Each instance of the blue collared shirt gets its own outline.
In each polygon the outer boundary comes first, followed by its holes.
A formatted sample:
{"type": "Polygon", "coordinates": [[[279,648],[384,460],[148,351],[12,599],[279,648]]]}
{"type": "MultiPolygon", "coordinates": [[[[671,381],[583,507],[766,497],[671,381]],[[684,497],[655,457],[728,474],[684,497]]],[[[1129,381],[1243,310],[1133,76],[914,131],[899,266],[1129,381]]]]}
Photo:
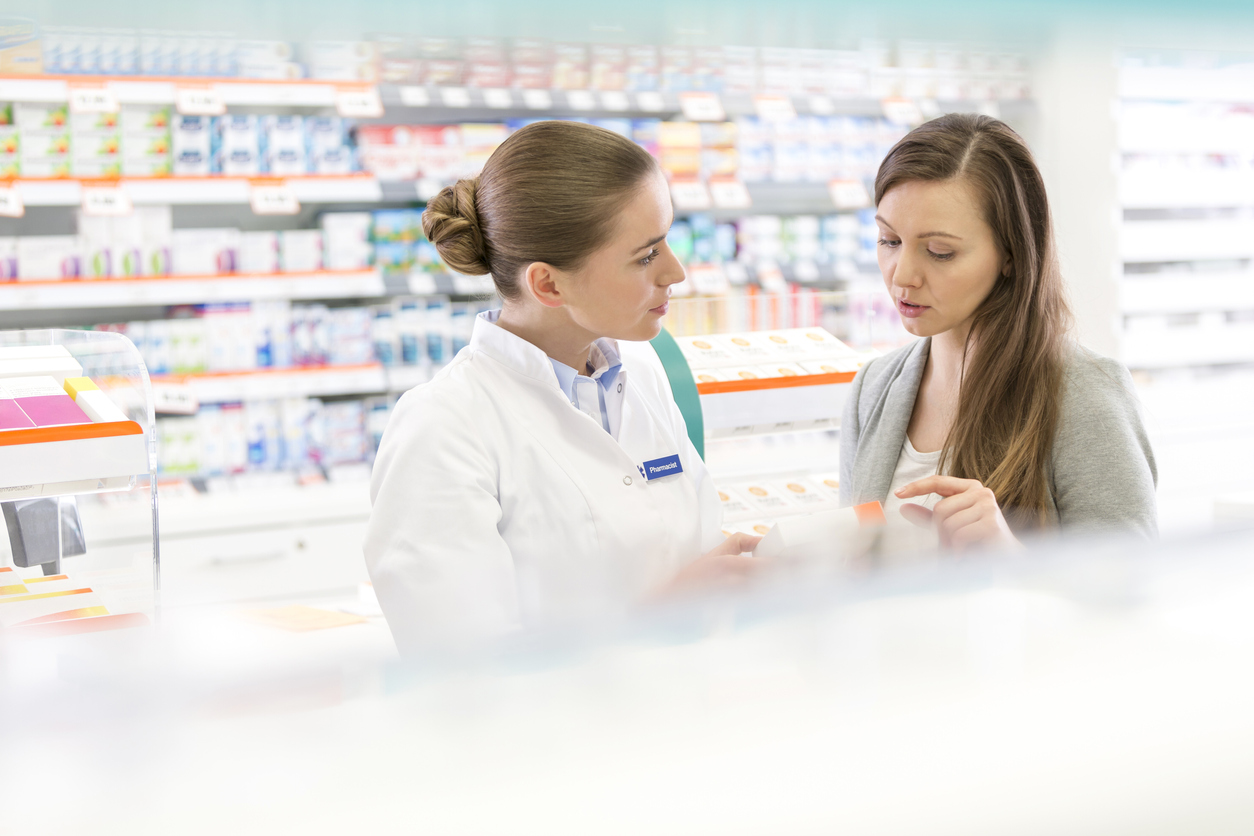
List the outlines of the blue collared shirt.
{"type": "Polygon", "coordinates": [[[575,407],[595,420],[617,441],[621,421],[625,375],[622,371],[622,364],[615,341],[603,337],[593,343],[587,363],[588,375],[583,375],[574,369],[556,360],[550,359],[560,387],[565,395],[575,407]]]}

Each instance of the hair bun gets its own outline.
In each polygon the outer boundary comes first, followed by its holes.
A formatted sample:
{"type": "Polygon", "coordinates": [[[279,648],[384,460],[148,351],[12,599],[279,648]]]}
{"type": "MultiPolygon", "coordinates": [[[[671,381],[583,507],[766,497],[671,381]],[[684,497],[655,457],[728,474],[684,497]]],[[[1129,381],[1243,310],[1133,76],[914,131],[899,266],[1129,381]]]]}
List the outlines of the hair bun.
{"type": "Polygon", "coordinates": [[[425,235],[437,249],[442,259],[452,270],[465,275],[484,275],[491,272],[475,200],[479,179],[475,178],[459,179],[455,185],[443,189],[429,201],[422,217],[422,224],[425,235]]]}

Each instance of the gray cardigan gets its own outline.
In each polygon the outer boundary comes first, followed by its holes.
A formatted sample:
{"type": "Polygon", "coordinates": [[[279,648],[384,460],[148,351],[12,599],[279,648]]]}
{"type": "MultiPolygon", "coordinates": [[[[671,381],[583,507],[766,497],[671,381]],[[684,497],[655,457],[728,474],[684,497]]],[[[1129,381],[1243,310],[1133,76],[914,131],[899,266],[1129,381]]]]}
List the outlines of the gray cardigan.
{"type": "MultiPolygon", "coordinates": [[[[1139,403],[1127,370],[1119,363],[1077,346],[1067,368],[1061,394],[1059,421],[1052,449],[1048,479],[1051,504],[1048,513],[1051,522],[1070,531],[1129,531],[1152,537],[1157,534],[1156,464],[1139,412],[1139,403]]],[[[840,492],[843,505],[885,500],[900,455],[930,348],[930,338],[922,339],[870,362],[857,374],[844,410],[840,432],[840,492]]]]}

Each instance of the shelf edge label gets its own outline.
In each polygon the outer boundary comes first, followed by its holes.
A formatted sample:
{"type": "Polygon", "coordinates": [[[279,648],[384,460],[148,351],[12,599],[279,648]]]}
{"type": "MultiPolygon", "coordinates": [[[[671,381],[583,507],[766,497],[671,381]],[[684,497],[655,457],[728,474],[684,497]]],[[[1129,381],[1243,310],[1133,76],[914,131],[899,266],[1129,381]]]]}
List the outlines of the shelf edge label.
{"type": "Polygon", "coordinates": [[[684,92],[679,95],[681,109],[685,117],[693,121],[719,122],[726,120],[726,114],[722,102],[716,94],[709,92],[684,92]]]}
{"type": "Polygon", "coordinates": [[[81,209],[85,215],[98,216],[120,216],[129,215],[133,210],[133,205],[129,196],[119,184],[97,184],[83,183],[81,190],[81,209]]]}
{"type": "Polygon", "coordinates": [[[193,87],[179,86],[176,90],[176,110],[183,115],[194,115],[219,116],[226,113],[226,102],[221,90],[215,87],[193,87]]]}
{"type": "Polygon", "coordinates": [[[73,84],[69,88],[69,110],[73,113],[117,113],[120,109],[120,103],[117,94],[110,88],[103,86],[94,86],[73,84]]]}
{"type": "Polygon", "coordinates": [[[335,106],[338,116],[349,118],[380,118],[385,114],[381,98],[377,87],[372,86],[364,89],[345,89],[337,90],[335,94],[335,106]]]}
{"type": "Polygon", "coordinates": [[[253,212],[258,215],[288,215],[297,214],[300,210],[300,204],[290,186],[283,182],[253,182],[250,186],[250,204],[253,212]]]}
{"type": "Polygon", "coordinates": [[[0,185],[0,217],[19,218],[25,216],[25,207],[20,193],[15,186],[6,186],[0,185]]]}

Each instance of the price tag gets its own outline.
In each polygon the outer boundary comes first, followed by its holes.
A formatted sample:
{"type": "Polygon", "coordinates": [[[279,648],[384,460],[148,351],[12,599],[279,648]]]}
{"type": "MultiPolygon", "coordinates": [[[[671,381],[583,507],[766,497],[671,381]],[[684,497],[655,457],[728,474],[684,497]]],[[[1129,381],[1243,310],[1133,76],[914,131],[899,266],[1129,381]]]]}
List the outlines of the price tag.
{"type": "Polygon", "coordinates": [[[84,215],[101,216],[118,216],[129,215],[134,209],[129,195],[117,184],[100,185],[90,185],[84,184],[81,190],[81,207],[84,215]]]}
{"type": "Polygon", "coordinates": [[[427,90],[421,87],[409,86],[403,86],[399,88],[400,98],[403,105],[407,107],[427,107],[430,103],[430,97],[427,90]]]}
{"type": "Polygon", "coordinates": [[[536,89],[527,89],[522,92],[524,103],[527,108],[541,110],[551,109],[553,104],[551,95],[548,90],[536,89]]]}
{"type": "Polygon", "coordinates": [[[749,276],[747,268],[745,264],[741,262],[729,262],[723,265],[723,271],[730,284],[735,285],[743,285],[747,284],[749,280],[749,276]]]}
{"type": "Polygon", "coordinates": [[[470,106],[471,102],[469,91],[467,89],[459,87],[449,87],[441,89],[441,100],[445,106],[455,108],[465,108],[470,106]]]}
{"type": "Polygon", "coordinates": [[[429,177],[425,177],[416,181],[415,187],[418,199],[425,202],[435,197],[443,188],[442,182],[437,179],[429,177]]]}
{"type": "Polygon", "coordinates": [[[435,277],[429,273],[411,272],[408,278],[408,287],[410,292],[417,295],[431,295],[438,292],[435,277]]]}
{"type": "Polygon", "coordinates": [[[787,283],[778,264],[772,261],[762,261],[757,268],[757,277],[759,285],[765,290],[772,292],[784,292],[787,288],[787,283]]]}
{"type": "Polygon", "coordinates": [[[115,113],[119,111],[120,105],[117,95],[112,90],[105,87],[73,86],[69,90],[69,108],[72,113],[115,113]]]}
{"type": "Polygon", "coordinates": [[[812,283],[818,281],[820,277],[819,268],[815,262],[807,260],[800,260],[793,263],[793,272],[797,281],[803,283],[812,283]]]}
{"type": "Polygon", "coordinates": [[[592,110],[596,109],[596,98],[592,92],[584,90],[571,90],[566,93],[567,102],[570,107],[575,110],[592,110]]]}
{"type": "Polygon", "coordinates": [[[513,106],[513,98],[510,90],[501,88],[487,88],[482,91],[485,103],[489,108],[504,109],[509,108],[513,106]]]}
{"type": "Polygon", "coordinates": [[[205,115],[212,116],[223,115],[226,111],[226,104],[221,91],[216,88],[200,87],[178,87],[176,91],[176,108],[179,113],[185,115],[205,115]]]}
{"type": "Polygon", "coordinates": [[[24,216],[25,211],[24,203],[20,194],[16,188],[11,186],[0,186],[0,216],[17,218],[24,216]]]}
{"type": "Polygon", "coordinates": [[[619,91],[608,91],[601,94],[601,100],[602,108],[608,111],[614,111],[618,112],[630,110],[630,102],[626,93],[619,91]]]}
{"type": "Polygon", "coordinates": [[[833,203],[837,209],[853,209],[864,208],[870,204],[870,196],[864,183],[860,180],[834,180],[829,183],[829,193],[833,203]]]}
{"type": "Polygon", "coordinates": [[[152,382],[152,394],[155,412],[159,414],[182,415],[194,415],[198,411],[199,403],[195,393],[189,385],[183,383],[163,382],[152,382]]]}
{"type": "Polygon", "coordinates": [[[905,126],[912,126],[920,124],[924,121],[922,111],[915,101],[903,98],[887,98],[881,101],[882,108],[885,118],[893,124],[905,126]]]}
{"type": "Polygon", "coordinates": [[[728,278],[720,266],[713,264],[688,265],[687,275],[696,293],[707,295],[718,295],[726,293],[730,288],[728,278]]]}
{"type": "Polygon", "coordinates": [[[337,90],[335,96],[335,102],[336,110],[339,116],[349,118],[378,118],[384,116],[384,109],[378,89],[374,86],[363,89],[337,90]]]}
{"type": "Polygon", "coordinates": [[[685,117],[693,121],[706,121],[713,122],[724,121],[726,117],[725,111],[719,98],[716,94],[709,92],[686,92],[679,95],[681,109],[685,117]]]}
{"type": "Polygon", "coordinates": [[[751,207],[752,201],[749,191],[743,182],[735,178],[712,178],[709,183],[709,189],[713,205],[718,208],[725,209],[746,209],[751,207]]]}
{"type": "Polygon", "coordinates": [[[809,108],[812,113],[818,115],[832,115],[835,111],[834,101],[829,97],[824,95],[814,95],[809,97],[809,108]]]}
{"type": "Polygon", "coordinates": [[[300,204],[290,187],[285,183],[280,182],[276,183],[267,182],[263,183],[253,183],[250,190],[250,203],[253,213],[260,215],[288,215],[297,214],[300,210],[300,204]]]}
{"type": "Polygon", "coordinates": [[[660,112],[666,110],[665,99],[661,93],[654,91],[639,92],[636,99],[640,110],[647,112],[660,112]]]}
{"type": "Polygon", "coordinates": [[[754,97],[755,110],[760,118],[766,121],[788,121],[796,118],[797,114],[791,98],[784,96],[774,96],[760,95],[754,97]]]}
{"type": "Polygon", "coordinates": [[[703,210],[711,207],[711,199],[710,192],[700,180],[676,179],[671,182],[671,193],[675,208],[681,210],[703,210]]]}

